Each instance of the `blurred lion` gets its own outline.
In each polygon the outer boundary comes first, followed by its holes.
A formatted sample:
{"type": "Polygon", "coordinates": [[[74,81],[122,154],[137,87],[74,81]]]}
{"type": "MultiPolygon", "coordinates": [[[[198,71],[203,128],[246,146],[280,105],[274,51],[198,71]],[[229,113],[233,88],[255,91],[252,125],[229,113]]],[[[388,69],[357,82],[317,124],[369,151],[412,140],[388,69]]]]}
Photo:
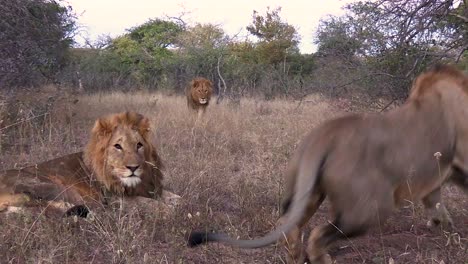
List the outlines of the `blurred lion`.
{"type": "Polygon", "coordinates": [[[205,113],[210,101],[213,90],[213,83],[209,80],[202,77],[198,77],[193,79],[190,83],[190,86],[186,90],[187,104],[189,108],[198,112],[198,119],[205,113]]]}
{"type": "Polygon", "coordinates": [[[453,223],[441,199],[441,184],[450,179],[466,191],[468,186],[468,77],[451,66],[439,66],[434,69],[421,75],[415,80],[409,97],[404,105],[384,114],[354,114],[328,121],[314,129],[302,142],[292,159],[286,174],[286,186],[279,226],[264,237],[252,240],[237,240],[220,233],[192,232],[188,240],[190,247],[211,241],[215,241],[246,248],[264,247],[286,237],[290,263],[304,263],[305,258],[309,258],[309,263],[333,263],[326,249],[338,239],[346,239],[363,234],[372,226],[383,223],[395,208],[409,201],[421,200],[429,216],[428,226],[449,226],[453,223]],[[315,228],[310,235],[307,248],[304,253],[301,238],[301,229],[313,215],[327,196],[330,202],[331,221],[315,228]]]}
{"type": "Polygon", "coordinates": [[[66,214],[75,214],[86,217],[88,206],[98,206],[107,202],[107,198],[114,196],[138,196],[156,199],[162,196],[163,192],[162,178],[163,179],[161,159],[151,141],[151,135],[149,119],[140,114],[132,112],[124,112],[100,118],[94,124],[89,141],[83,152],[71,154],[21,169],[11,169],[0,175],[0,210],[4,210],[11,206],[18,206],[35,204],[46,201],[62,201],[76,207],[71,208],[66,214]]]}

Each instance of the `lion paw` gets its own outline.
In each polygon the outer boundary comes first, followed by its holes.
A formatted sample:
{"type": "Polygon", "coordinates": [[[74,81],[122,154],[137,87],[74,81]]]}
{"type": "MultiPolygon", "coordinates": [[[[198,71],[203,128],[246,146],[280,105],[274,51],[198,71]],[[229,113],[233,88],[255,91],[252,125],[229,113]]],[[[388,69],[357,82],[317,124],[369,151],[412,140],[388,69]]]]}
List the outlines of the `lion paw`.
{"type": "Polygon", "coordinates": [[[90,214],[90,212],[88,208],[84,205],[75,205],[67,210],[65,213],[65,214],[67,217],[74,216],[78,217],[87,218],[88,214],[90,214]]]}
{"type": "Polygon", "coordinates": [[[443,204],[439,203],[437,203],[435,207],[435,210],[433,210],[429,221],[427,222],[427,226],[432,229],[440,226],[444,229],[451,229],[454,227],[452,218],[451,217],[449,213],[443,204]]]}
{"type": "Polygon", "coordinates": [[[1,203],[0,206],[0,212],[6,211],[8,208],[8,203],[1,203]]]}
{"type": "Polygon", "coordinates": [[[331,256],[329,254],[325,254],[321,256],[313,259],[310,263],[313,264],[333,264],[333,262],[331,256]]]}

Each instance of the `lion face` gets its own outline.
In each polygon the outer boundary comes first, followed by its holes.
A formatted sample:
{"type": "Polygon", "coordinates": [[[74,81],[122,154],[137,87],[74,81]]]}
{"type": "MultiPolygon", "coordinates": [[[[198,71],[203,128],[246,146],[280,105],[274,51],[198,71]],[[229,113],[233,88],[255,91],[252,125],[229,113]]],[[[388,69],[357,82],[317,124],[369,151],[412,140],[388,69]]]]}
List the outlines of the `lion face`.
{"type": "Polygon", "coordinates": [[[123,186],[130,187],[136,187],[141,181],[141,177],[144,171],[145,163],[145,148],[146,142],[140,134],[135,130],[124,127],[118,127],[112,136],[106,151],[105,163],[106,169],[115,179],[121,182],[123,186]]]}
{"type": "Polygon", "coordinates": [[[206,104],[208,101],[209,96],[208,92],[208,88],[205,86],[203,87],[197,87],[196,91],[195,92],[197,93],[200,105],[201,104],[206,104]]]}
{"type": "Polygon", "coordinates": [[[192,81],[192,90],[191,94],[194,101],[195,101],[201,105],[204,105],[208,103],[210,99],[212,92],[212,82],[204,78],[197,78],[192,81]]]}
{"type": "Polygon", "coordinates": [[[91,133],[91,137],[84,153],[84,159],[87,166],[91,168],[97,180],[109,190],[115,192],[124,192],[128,193],[141,185],[148,186],[155,186],[158,190],[147,190],[150,192],[156,192],[160,193],[162,176],[160,171],[161,163],[154,147],[151,143],[150,134],[150,126],[148,118],[133,112],[125,112],[104,117],[97,120],[91,133]]]}

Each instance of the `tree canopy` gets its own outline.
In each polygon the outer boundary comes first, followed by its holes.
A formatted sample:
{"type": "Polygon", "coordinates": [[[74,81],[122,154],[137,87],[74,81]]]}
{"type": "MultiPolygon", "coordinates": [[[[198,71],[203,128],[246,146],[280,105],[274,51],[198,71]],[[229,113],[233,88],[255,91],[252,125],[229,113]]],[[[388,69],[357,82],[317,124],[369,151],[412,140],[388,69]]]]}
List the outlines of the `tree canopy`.
{"type": "Polygon", "coordinates": [[[346,5],[344,15],[324,17],[314,33],[317,50],[314,54],[301,54],[298,47],[300,40],[297,30],[282,17],[281,7],[267,8],[264,13],[253,10],[250,23],[246,24],[247,36],[229,35],[224,32],[222,25],[194,23],[187,23],[181,18],[154,18],[129,29],[122,35],[115,37],[102,37],[97,42],[86,47],[69,49],[76,31],[75,18],[72,9],[59,0],[4,0],[0,8],[0,12],[5,15],[0,18],[0,85],[10,87],[36,84],[42,80],[51,81],[57,78],[64,84],[76,85],[80,82],[87,91],[107,89],[132,89],[139,88],[172,90],[180,93],[194,76],[203,76],[214,81],[216,93],[231,95],[260,95],[270,99],[276,96],[291,96],[295,98],[302,98],[309,93],[318,92],[331,96],[362,97],[387,97],[398,100],[406,97],[412,79],[428,67],[439,62],[451,62],[463,69],[468,69],[468,13],[467,2],[463,0],[417,0],[411,1],[395,0],[359,1],[346,5]]]}
{"type": "Polygon", "coordinates": [[[0,7],[0,48],[0,87],[12,87],[37,84],[44,80],[49,81],[54,80],[56,73],[67,63],[67,51],[73,42],[73,38],[76,30],[75,17],[70,6],[64,6],[61,1],[47,0],[2,0],[0,7]]]}
{"type": "Polygon", "coordinates": [[[298,52],[299,37],[296,29],[291,25],[283,21],[280,15],[281,8],[279,7],[272,10],[268,8],[265,15],[260,15],[257,11],[253,10],[252,23],[248,26],[246,28],[251,34],[259,39],[257,47],[261,62],[277,64],[283,61],[288,53],[298,52]]]}
{"type": "Polygon", "coordinates": [[[377,1],[362,1],[349,4],[344,8],[348,11],[344,16],[336,17],[331,17],[321,20],[316,36],[316,41],[319,55],[342,60],[352,67],[361,66],[362,72],[375,80],[382,83],[382,78],[373,78],[378,75],[384,77],[386,82],[391,83],[393,93],[395,97],[405,97],[409,83],[414,77],[429,66],[442,61],[459,62],[468,49],[468,12],[466,1],[423,0],[406,1],[400,0],[381,0],[377,1]]]}

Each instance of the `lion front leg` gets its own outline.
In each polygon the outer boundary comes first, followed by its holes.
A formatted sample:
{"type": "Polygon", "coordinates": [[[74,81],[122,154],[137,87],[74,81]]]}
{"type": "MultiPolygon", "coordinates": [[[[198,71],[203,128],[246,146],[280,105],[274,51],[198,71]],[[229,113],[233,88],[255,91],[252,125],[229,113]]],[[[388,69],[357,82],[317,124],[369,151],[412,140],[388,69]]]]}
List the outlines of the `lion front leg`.
{"type": "Polygon", "coordinates": [[[197,121],[201,120],[204,114],[204,109],[205,108],[201,107],[197,110],[197,121]]]}
{"type": "Polygon", "coordinates": [[[422,201],[429,219],[426,225],[431,228],[441,225],[444,228],[453,228],[453,222],[448,211],[444,205],[441,200],[441,188],[439,187],[430,193],[422,199],[422,201]]]}
{"type": "Polygon", "coordinates": [[[450,180],[458,186],[468,195],[468,175],[463,169],[459,167],[455,167],[453,171],[451,177],[450,175],[450,180]]]}

